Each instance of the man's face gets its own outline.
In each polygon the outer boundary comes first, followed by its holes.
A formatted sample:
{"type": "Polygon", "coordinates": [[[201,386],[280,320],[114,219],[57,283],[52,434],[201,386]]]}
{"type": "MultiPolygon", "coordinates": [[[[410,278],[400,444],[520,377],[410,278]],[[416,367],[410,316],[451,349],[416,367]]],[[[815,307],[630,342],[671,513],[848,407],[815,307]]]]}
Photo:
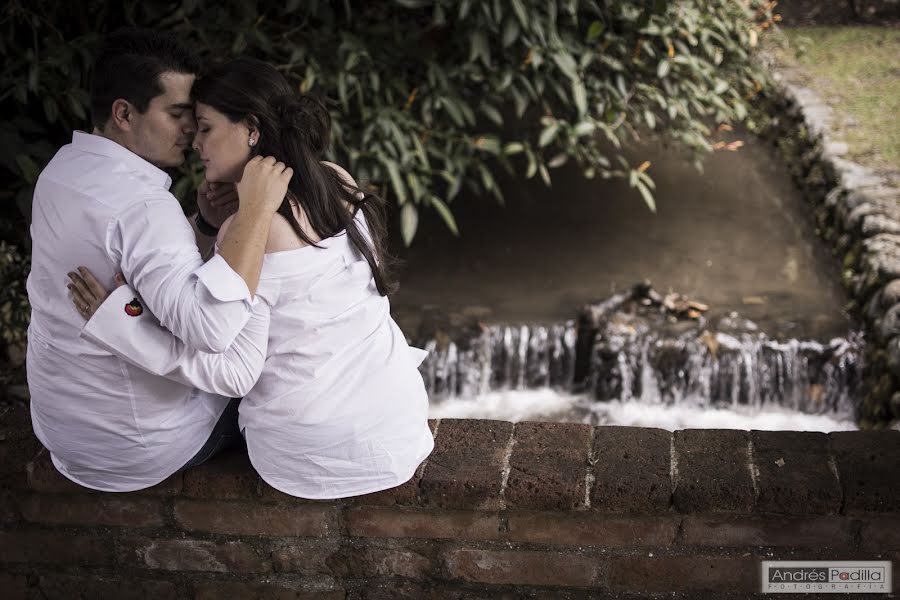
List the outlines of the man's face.
{"type": "Polygon", "coordinates": [[[186,151],[190,148],[195,129],[195,124],[190,97],[190,91],[196,76],[182,73],[166,72],[160,76],[160,83],[164,93],[153,98],[143,114],[134,112],[130,120],[131,126],[130,139],[132,151],[149,162],[161,168],[179,166],[184,162],[186,151]]]}

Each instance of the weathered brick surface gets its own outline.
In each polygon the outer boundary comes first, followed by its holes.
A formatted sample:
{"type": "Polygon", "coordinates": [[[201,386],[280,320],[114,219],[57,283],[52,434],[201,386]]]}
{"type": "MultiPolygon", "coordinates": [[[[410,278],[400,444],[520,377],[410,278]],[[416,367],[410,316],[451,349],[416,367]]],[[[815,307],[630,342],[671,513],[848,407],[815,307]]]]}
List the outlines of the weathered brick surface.
{"type": "Polygon", "coordinates": [[[241,535],[286,536],[324,536],[337,529],[336,522],[337,509],[334,505],[320,504],[301,504],[296,506],[276,505],[268,505],[257,502],[220,502],[189,500],[176,500],[174,512],[177,523],[186,530],[241,535]]]}
{"type": "Polygon", "coordinates": [[[68,494],[38,494],[32,493],[22,498],[19,503],[19,508],[24,519],[31,522],[51,524],[98,525],[139,527],[150,527],[161,526],[164,522],[162,501],[157,498],[123,495],[85,494],[72,495],[68,494]]]}
{"type": "Polygon", "coordinates": [[[324,586],[317,582],[295,585],[271,583],[232,582],[214,582],[195,585],[195,600],[220,600],[224,599],[233,600],[344,600],[346,592],[339,586],[324,586]]]}
{"type": "Polygon", "coordinates": [[[691,593],[708,592],[713,594],[736,593],[755,593],[759,590],[760,568],[759,560],[754,558],[707,556],[614,556],[609,559],[609,587],[615,591],[636,591],[644,593],[663,592],[687,592],[691,593]]]}
{"type": "Polygon", "coordinates": [[[591,509],[612,512],[661,512],[669,510],[672,486],[670,476],[671,433],[661,429],[630,427],[604,426],[595,428],[592,454],[594,482],[591,494],[591,509]]]}
{"type": "Polygon", "coordinates": [[[593,512],[572,513],[530,512],[511,511],[507,516],[508,530],[503,537],[512,541],[573,546],[589,545],[601,547],[638,547],[670,545],[674,542],[678,521],[678,516],[647,515],[643,516],[615,515],[593,512]]]}
{"type": "Polygon", "coordinates": [[[184,472],[184,495],[189,497],[219,499],[243,499],[257,497],[260,492],[262,481],[252,466],[245,450],[236,449],[214,457],[207,462],[184,472]]]}
{"type": "Polygon", "coordinates": [[[19,514],[13,494],[7,490],[0,490],[0,524],[5,525],[11,525],[15,523],[19,520],[19,514]]]}
{"type": "Polygon", "coordinates": [[[446,552],[445,567],[451,578],[477,583],[523,585],[589,587],[597,585],[602,581],[606,564],[606,560],[564,552],[516,550],[499,550],[457,549],[446,552]]]}
{"type": "Polygon", "coordinates": [[[32,429],[30,412],[28,407],[19,405],[0,409],[0,457],[0,481],[5,487],[20,489],[26,487],[26,473],[24,466],[37,454],[43,449],[40,443],[32,433],[32,429]]]}
{"type": "Polygon", "coordinates": [[[174,600],[179,597],[177,588],[172,582],[127,578],[111,578],[92,576],[80,576],[57,574],[41,575],[38,581],[39,597],[47,600],[98,599],[133,600],[174,600]]]}
{"type": "Polygon", "coordinates": [[[306,576],[326,575],[342,578],[386,577],[393,576],[417,579],[427,579],[434,573],[436,564],[433,545],[425,543],[410,545],[387,544],[376,542],[345,540],[339,543],[311,544],[288,544],[273,553],[274,569],[280,573],[296,573],[306,576]]]}
{"type": "MultiPolygon", "coordinates": [[[[883,515],[862,519],[860,531],[860,549],[864,551],[876,552],[893,551],[900,551],[900,515],[883,515]]],[[[899,563],[894,569],[900,569],[899,563]]],[[[894,579],[898,579],[896,573],[894,579]]]]}
{"type": "Polygon", "coordinates": [[[509,463],[509,472],[504,495],[507,506],[527,509],[570,510],[585,506],[585,485],[592,428],[588,425],[564,423],[542,423],[524,422],[516,425],[513,436],[515,440],[509,463]]]}
{"type": "Polygon", "coordinates": [[[748,432],[736,430],[711,430],[689,429],[675,432],[676,478],[673,500],[676,510],[685,513],[710,512],[750,512],[754,505],[754,493],[749,464],[748,432]]]}
{"type": "Polygon", "coordinates": [[[23,575],[16,575],[4,573],[0,573],[0,585],[4,598],[11,600],[24,600],[27,596],[28,585],[27,578],[23,575]]]}
{"type": "Polygon", "coordinates": [[[501,473],[514,426],[509,422],[485,420],[474,421],[470,420],[443,419],[438,429],[434,450],[429,458],[420,487],[423,503],[429,506],[445,508],[498,509],[501,484],[501,473]]]}
{"type": "Polygon", "coordinates": [[[403,537],[445,539],[468,539],[473,540],[498,539],[500,522],[498,513],[491,512],[393,507],[372,507],[349,508],[344,515],[344,522],[348,536],[377,537],[403,537]]]}
{"type": "Polygon", "coordinates": [[[259,555],[250,545],[238,541],[218,542],[183,539],[128,538],[122,541],[118,550],[118,561],[125,566],[168,571],[204,571],[228,573],[267,572],[271,570],[271,565],[268,560],[259,555]]]}
{"type": "Polygon", "coordinates": [[[900,440],[900,431],[889,430],[885,431],[869,431],[862,435],[857,432],[834,432],[828,434],[831,451],[836,463],[844,498],[844,510],[850,514],[865,512],[883,512],[900,513],[900,440]]]}
{"type": "Polygon", "coordinates": [[[786,514],[835,514],[839,512],[841,503],[841,490],[838,480],[829,465],[828,439],[825,433],[782,431],[751,431],[754,464],[758,474],[757,479],[758,494],[756,511],[786,514]]]}
{"type": "Polygon", "coordinates": [[[730,515],[692,516],[685,516],[682,524],[683,532],[682,543],[689,546],[740,547],[767,546],[783,546],[829,548],[837,550],[846,550],[852,547],[852,524],[850,520],[839,516],[780,516],[775,518],[756,515],[730,515]]]}
{"type": "Polygon", "coordinates": [[[63,534],[53,531],[15,531],[11,532],[0,532],[0,563],[58,564],[88,566],[106,566],[112,562],[112,550],[109,541],[99,536],[63,534]]]}
{"type": "MultiPolygon", "coordinates": [[[[27,484],[29,489],[39,492],[64,493],[98,494],[99,492],[76,484],[59,473],[53,464],[49,453],[46,449],[42,449],[26,466],[27,484]]],[[[182,474],[178,472],[157,485],[131,494],[168,496],[180,494],[182,487],[182,474]]]]}

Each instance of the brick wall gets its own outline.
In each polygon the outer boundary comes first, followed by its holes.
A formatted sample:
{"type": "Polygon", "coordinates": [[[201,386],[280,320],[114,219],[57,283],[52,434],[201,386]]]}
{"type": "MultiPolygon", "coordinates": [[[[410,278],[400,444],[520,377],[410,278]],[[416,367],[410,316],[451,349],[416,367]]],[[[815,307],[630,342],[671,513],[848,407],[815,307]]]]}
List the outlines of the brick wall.
{"type": "Polygon", "coordinates": [[[244,452],[230,453],[140,493],[114,494],[86,491],[60,477],[30,432],[26,408],[5,416],[0,437],[0,596],[7,598],[232,598],[236,599],[489,598],[745,598],[756,594],[761,559],[848,559],[900,561],[900,431],[818,433],[705,430],[666,431],[657,429],[569,424],[457,420],[432,422],[437,448],[411,482],[389,491],[340,501],[304,501],[273,490],[254,473],[244,452]]]}

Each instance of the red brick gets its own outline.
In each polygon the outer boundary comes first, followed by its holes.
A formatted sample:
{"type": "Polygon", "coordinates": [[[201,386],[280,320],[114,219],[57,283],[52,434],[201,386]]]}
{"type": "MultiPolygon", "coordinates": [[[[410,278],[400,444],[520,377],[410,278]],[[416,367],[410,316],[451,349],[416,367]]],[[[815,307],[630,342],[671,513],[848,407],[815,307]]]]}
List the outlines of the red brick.
{"type": "MultiPolygon", "coordinates": [[[[76,484],[59,473],[53,464],[49,453],[46,449],[42,449],[35,458],[26,465],[27,483],[29,489],[40,492],[59,493],[85,493],[96,494],[100,492],[76,484]]],[[[180,494],[182,485],[181,473],[176,473],[157,485],[132,493],[134,494],[167,496],[180,494]]]]}
{"type": "Polygon", "coordinates": [[[736,593],[755,593],[760,589],[760,559],[739,557],[699,556],[650,556],[643,555],[610,557],[609,585],[612,590],[619,592],[649,593],[660,592],[687,592],[691,595],[703,592],[712,592],[717,594],[736,593]]]}
{"type": "MultiPolygon", "coordinates": [[[[862,521],[860,550],[875,552],[880,552],[896,550],[900,551],[900,515],[883,515],[881,516],[867,518],[862,521]]],[[[900,581],[900,573],[896,573],[894,579],[900,581]]],[[[895,568],[900,569],[900,564],[896,564],[895,568]]]]}
{"type": "Polygon", "coordinates": [[[98,494],[85,495],[31,494],[21,499],[19,506],[24,519],[31,522],[54,524],[97,525],[142,527],[163,526],[162,505],[159,499],[98,494]]]}
{"type": "Polygon", "coordinates": [[[0,590],[3,590],[3,597],[8,600],[25,600],[27,596],[28,584],[26,577],[23,575],[17,575],[4,573],[0,573],[0,590]]]}
{"type": "Polygon", "coordinates": [[[837,516],[768,516],[718,515],[716,516],[685,516],[683,522],[683,544],[692,546],[750,547],[754,546],[819,547],[846,549],[852,544],[851,519],[837,516]]]}
{"type": "Polygon", "coordinates": [[[592,512],[584,513],[522,512],[512,511],[507,515],[509,530],[503,537],[513,541],[575,546],[588,545],[603,547],[636,547],[668,545],[674,542],[678,519],[674,516],[640,516],[612,515],[592,512]]]}
{"type": "Polygon", "coordinates": [[[120,564],[142,568],[177,571],[246,572],[267,572],[271,570],[271,563],[263,558],[250,546],[241,542],[216,542],[185,539],[172,540],[168,539],[157,540],[145,538],[130,538],[122,541],[119,552],[120,564]]]}
{"type": "Polygon", "coordinates": [[[112,562],[112,545],[110,541],[99,537],[74,535],[62,532],[17,531],[15,532],[0,532],[0,563],[42,563],[93,566],[106,566],[112,562]]]}
{"type": "Polygon", "coordinates": [[[215,457],[209,461],[184,472],[184,495],[189,497],[219,499],[248,499],[258,497],[262,481],[250,463],[246,450],[238,448],[215,457]]]}
{"type": "Polygon", "coordinates": [[[671,500],[672,486],[670,477],[672,433],[663,429],[619,426],[603,426],[595,428],[592,454],[594,482],[591,494],[591,509],[604,512],[649,513],[668,512],[671,500]]]}
{"type": "Polygon", "coordinates": [[[348,509],[343,516],[348,536],[375,537],[401,537],[443,539],[469,539],[474,540],[499,538],[499,514],[470,511],[444,510],[433,510],[417,508],[387,507],[359,507],[348,509]]]}
{"type": "Polygon", "coordinates": [[[838,514],[841,503],[841,491],[837,478],[829,466],[827,434],[816,432],[780,431],[750,431],[754,463],[757,473],[757,485],[759,492],[755,511],[790,515],[813,514],[838,514]]]}
{"type": "Polygon", "coordinates": [[[502,471],[511,439],[513,424],[503,421],[442,419],[437,432],[434,450],[428,460],[420,487],[422,500],[425,505],[444,508],[481,509],[490,510],[499,508],[502,471]]]}
{"type": "Polygon", "coordinates": [[[856,514],[864,512],[900,513],[900,431],[890,430],[866,431],[834,432],[828,434],[831,452],[835,460],[844,497],[844,514],[856,514]]]}
{"type": "Polygon", "coordinates": [[[0,524],[9,525],[16,523],[19,519],[20,515],[16,507],[16,503],[12,495],[9,491],[0,491],[0,524]]]}
{"type": "Polygon", "coordinates": [[[48,600],[69,600],[73,598],[129,600],[175,600],[178,596],[178,591],[175,585],[170,582],[139,579],[115,579],[92,576],[54,575],[42,575],[39,579],[38,586],[42,594],[40,598],[48,600]]]}
{"type": "Polygon", "coordinates": [[[673,436],[676,456],[676,476],[673,500],[676,510],[683,513],[724,512],[749,512],[754,508],[755,496],[750,472],[749,451],[749,434],[745,431],[735,430],[690,429],[676,431],[673,436]]]}
{"type": "Polygon", "coordinates": [[[433,551],[430,545],[422,545],[418,548],[355,544],[351,542],[343,545],[326,559],[329,569],[334,576],[345,578],[390,577],[402,577],[412,579],[430,579],[435,573],[435,561],[431,555],[433,551]]]}
{"type": "Polygon", "coordinates": [[[292,584],[237,582],[210,582],[195,585],[195,600],[220,600],[224,598],[231,600],[345,600],[345,591],[339,586],[324,586],[318,582],[292,584]]]}
{"type": "Polygon", "coordinates": [[[328,563],[328,559],[340,550],[341,544],[340,540],[321,540],[308,538],[306,539],[292,540],[287,544],[273,551],[272,558],[275,571],[282,573],[295,573],[305,576],[332,575],[331,568],[328,563]]]}
{"type": "Polygon", "coordinates": [[[345,503],[360,505],[367,505],[390,506],[396,505],[403,506],[415,506],[420,504],[419,489],[423,471],[421,465],[412,478],[408,481],[398,486],[377,492],[352,497],[344,499],[345,503]]]}
{"type": "Polygon", "coordinates": [[[447,552],[445,559],[446,570],[451,578],[477,583],[546,586],[589,587],[599,584],[605,574],[606,560],[565,552],[549,552],[518,550],[496,550],[458,549],[447,552]]]}
{"type": "Polygon", "coordinates": [[[175,506],[175,517],[178,524],[188,530],[240,535],[299,536],[323,536],[332,531],[336,531],[336,507],[324,505],[305,505],[293,506],[252,503],[219,502],[186,500],[177,500],[175,506]]]}
{"type": "Polygon", "coordinates": [[[507,506],[526,509],[567,510],[583,507],[586,499],[585,486],[592,432],[592,428],[588,425],[568,423],[543,423],[525,422],[516,424],[514,434],[515,441],[509,463],[509,471],[504,496],[507,506]]]}

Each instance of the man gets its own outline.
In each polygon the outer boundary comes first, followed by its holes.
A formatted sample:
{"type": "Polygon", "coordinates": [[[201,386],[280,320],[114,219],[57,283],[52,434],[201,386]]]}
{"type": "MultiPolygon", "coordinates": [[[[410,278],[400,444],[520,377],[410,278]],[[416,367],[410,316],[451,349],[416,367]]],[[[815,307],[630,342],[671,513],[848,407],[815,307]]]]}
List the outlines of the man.
{"type": "Polygon", "coordinates": [[[284,196],[292,171],[271,159],[254,159],[239,185],[240,207],[222,243],[219,253],[204,264],[202,257],[215,241],[215,227],[226,216],[201,193],[199,215],[189,222],[168,189],[172,181],[161,168],[180,166],[195,130],[189,93],[198,68],[194,59],[173,36],[139,29],[113,33],[95,63],[91,90],[92,134],[74,132],[72,143],[62,148],[42,172],[35,188],[32,225],[33,257],[27,288],[33,312],[28,337],[27,372],[34,429],[62,475],[86,487],[106,491],[134,491],[155,485],[176,471],[209,455],[221,441],[216,437],[236,419],[236,406],[223,397],[148,373],[104,351],[79,335],[83,321],[72,312],[66,289],[68,266],[83,264],[108,283],[120,271],[138,295],[120,308],[134,318],[147,310],[184,342],[204,352],[224,352],[242,331],[251,314],[271,218],[284,196]]]}

